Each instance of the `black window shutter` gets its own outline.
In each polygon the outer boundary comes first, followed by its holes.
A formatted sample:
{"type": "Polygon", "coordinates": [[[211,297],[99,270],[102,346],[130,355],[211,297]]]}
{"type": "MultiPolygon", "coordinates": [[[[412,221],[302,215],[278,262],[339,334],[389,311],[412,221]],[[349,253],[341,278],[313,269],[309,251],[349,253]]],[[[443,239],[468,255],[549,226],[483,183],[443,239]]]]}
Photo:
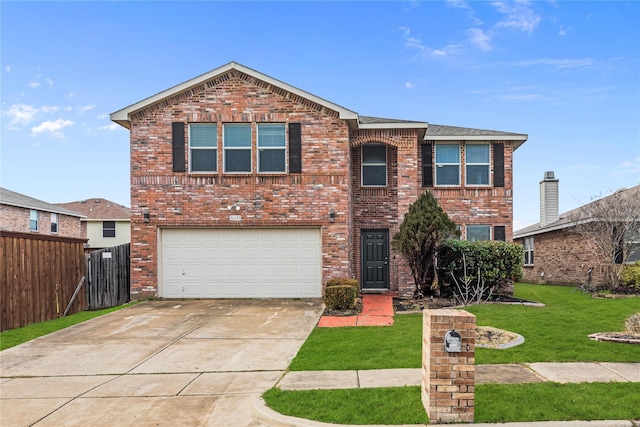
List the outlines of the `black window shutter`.
{"type": "Polygon", "coordinates": [[[289,173],[302,173],[301,132],[301,123],[289,123],[289,173]]]}
{"type": "Polygon", "coordinates": [[[433,173],[432,144],[428,143],[426,144],[422,144],[422,187],[433,187],[433,173]]]}
{"type": "Polygon", "coordinates": [[[504,143],[498,143],[493,145],[494,178],[494,187],[504,187],[504,143]]]}
{"type": "Polygon", "coordinates": [[[492,240],[501,241],[505,241],[506,239],[506,230],[505,226],[494,226],[494,239],[492,240]]]}
{"type": "Polygon", "coordinates": [[[185,123],[181,122],[172,122],[172,143],[173,165],[173,172],[185,172],[185,123]]]}

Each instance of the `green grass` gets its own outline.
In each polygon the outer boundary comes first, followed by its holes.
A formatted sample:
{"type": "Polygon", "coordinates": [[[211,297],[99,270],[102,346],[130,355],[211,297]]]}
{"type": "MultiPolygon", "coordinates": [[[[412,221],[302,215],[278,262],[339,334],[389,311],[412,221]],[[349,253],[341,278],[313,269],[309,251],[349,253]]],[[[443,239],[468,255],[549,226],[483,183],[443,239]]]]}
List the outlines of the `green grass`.
{"type": "Polygon", "coordinates": [[[275,388],[268,390],[263,397],[268,406],[279,413],[302,418],[332,423],[359,425],[366,424],[428,424],[428,417],[422,405],[419,387],[404,387],[402,388],[387,388],[285,391],[275,388]]]}
{"type": "MultiPolygon", "coordinates": [[[[624,420],[640,418],[640,407],[637,402],[640,391],[640,383],[586,383],[576,384],[537,383],[513,385],[485,384],[476,386],[475,405],[475,422],[482,423],[538,421],[604,420],[624,420]]],[[[420,387],[334,390],[284,391],[274,388],[265,393],[264,398],[268,406],[282,414],[320,421],[342,424],[426,424],[428,420],[420,398],[420,387]]]]}
{"type": "MultiPolygon", "coordinates": [[[[574,292],[573,288],[520,284],[516,284],[515,295],[526,300],[542,302],[546,307],[488,304],[467,307],[468,311],[476,315],[478,325],[491,326],[519,333],[525,337],[525,344],[504,350],[477,348],[476,364],[544,362],[640,362],[639,346],[626,344],[598,342],[589,339],[588,335],[595,332],[624,331],[624,321],[634,313],[640,312],[640,297],[623,299],[592,299],[588,294],[574,292]]],[[[394,325],[389,327],[315,328],[290,365],[290,370],[356,370],[394,368],[420,368],[421,361],[422,314],[395,315],[394,325]]]]}
{"type": "Polygon", "coordinates": [[[137,303],[137,301],[123,305],[101,310],[80,312],[63,317],[30,325],[23,327],[0,332],[0,351],[10,348],[48,334],[68,327],[103,315],[137,303]]]}

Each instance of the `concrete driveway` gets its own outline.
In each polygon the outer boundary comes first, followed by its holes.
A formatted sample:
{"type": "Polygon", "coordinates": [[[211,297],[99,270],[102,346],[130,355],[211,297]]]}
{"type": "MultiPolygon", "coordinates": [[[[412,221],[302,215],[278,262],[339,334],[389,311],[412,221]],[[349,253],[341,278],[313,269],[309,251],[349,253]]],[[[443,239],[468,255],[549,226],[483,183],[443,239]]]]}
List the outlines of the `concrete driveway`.
{"type": "Polygon", "coordinates": [[[254,419],[254,398],[275,384],[316,324],[322,312],[322,300],[277,300],[176,300],[150,301],[126,308],[4,351],[0,353],[0,422],[2,426],[196,426],[260,426],[254,419]]]}

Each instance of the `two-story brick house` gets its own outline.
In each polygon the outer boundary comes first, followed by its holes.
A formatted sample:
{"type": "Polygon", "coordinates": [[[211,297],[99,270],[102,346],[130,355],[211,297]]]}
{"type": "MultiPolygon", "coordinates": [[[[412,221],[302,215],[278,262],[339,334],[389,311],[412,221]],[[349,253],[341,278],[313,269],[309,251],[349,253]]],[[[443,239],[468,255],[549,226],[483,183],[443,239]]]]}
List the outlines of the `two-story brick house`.
{"type": "Polygon", "coordinates": [[[465,238],[512,240],[512,152],[527,140],[527,135],[429,124],[424,122],[367,117],[233,62],[112,113],[110,118],[130,130],[131,158],[132,293],[153,294],[164,297],[321,297],[322,285],[330,277],[356,277],[364,292],[396,291],[410,294],[413,285],[408,265],[391,249],[390,242],[410,204],[424,191],[432,191],[450,217],[459,224],[465,238]]]}

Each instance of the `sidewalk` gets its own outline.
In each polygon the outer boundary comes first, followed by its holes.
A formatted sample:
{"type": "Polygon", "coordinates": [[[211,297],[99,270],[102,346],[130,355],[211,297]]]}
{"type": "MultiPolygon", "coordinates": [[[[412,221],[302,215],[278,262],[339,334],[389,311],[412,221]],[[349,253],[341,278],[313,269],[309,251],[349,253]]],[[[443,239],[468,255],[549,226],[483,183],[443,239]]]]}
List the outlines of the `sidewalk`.
{"type": "Polygon", "coordinates": [[[362,310],[360,314],[352,316],[323,316],[319,319],[318,327],[334,327],[357,326],[386,326],[393,325],[394,321],[394,315],[392,295],[384,294],[366,294],[362,296],[362,310]]]}
{"type": "MultiPolygon", "coordinates": [[[[476,365],[475,384],[494,383],[509,384],[543,382],[548,381],[562,383],[601,382],[640,382],[640,363],[529,363],[531,364],[476,365]]],[[[276,386],[284,390],[335,389],[415,386],[420,386],[421,376],[421,369],[396,369],[333,371],[291,371],[286,373],[276,386]]]]}

